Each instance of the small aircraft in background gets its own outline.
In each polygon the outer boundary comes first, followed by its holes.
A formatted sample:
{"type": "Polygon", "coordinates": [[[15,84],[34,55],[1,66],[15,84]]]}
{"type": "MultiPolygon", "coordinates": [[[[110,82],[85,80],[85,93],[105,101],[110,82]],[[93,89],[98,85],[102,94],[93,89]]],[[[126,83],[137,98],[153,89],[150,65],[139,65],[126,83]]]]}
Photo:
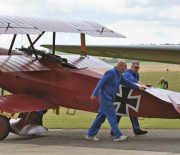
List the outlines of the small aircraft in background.
{"type": "MultiPolygon", "coordinates": [[[[33,132],[29,132],[31,128],[37,127],[43,129],[42,122],[42,118],[38,111],[49,109],[56,109],[57,113],[58,113],[60,107],[64,107],[77,110],[82,110],[90,112],[97,112],[99,105],[98,99],[91,101],[90,98],[92,92],[98,81],[102,77],[102,73],[98,72],[95,68],[113,68],[110,65],[92,56],[87,56],[87,47],[85,41],[85,34],[97,37],[116,37],[120,38],[124,36],[109,29],[97,23],[90,21],[84,21],[64,20],[57,18],[43,18],[8,16],[0,16],[0,34],[14,34],[9,49],[0,48],[0,87],[4,90],[8,91],[12,94],[0,96],[0,140],[5,139],[11,131],[12,132],[21,135],[34,134],[33,132]],[[68,55],[60,56],[55,54],[55,47],[56,32],[79,33],[81,40],[81,46],[78,47],[80,55],[68,55]],[[34,48],[35,43],[42,37],[45,32],[52,32],[53,36],[52,43],[52,53],[46,53],[34,48]],[[17,34],[22,34],[26,35],[30,45],[28,48],[23,47],[15,51],[14,52],[13,47],[17,34]],[[32,42],[30,35],[32,34],[38,34],[37,38],[32,42]],[[17,121],[11,122],[12,118],[17,118],[17,121]]],[[[115,106],[117,115],[129,115],[142,117],[159,118],[180,118],[180,93],[167,90],[164,90],[152,87],[148,88],[144,91],[139,90],[135,91],[126,87],[120,85],[115,102],[115,106]]],[[[89,53],[90,55],[93,50],[96,54],[96,50],[102,56],[108,56],[113,55],[113,47],[106,48],[102,46],[101,50],[96,47],[89,53]]],[[[68,46],[68,51],[74,51],[76,48],[68,46]]],[[[120,58],[120,52],[117,48],[116,53],[120,58]]],[[[180,52],[180,48],[176,51],[180,52]]]]}
{"type": "MultiPolygon", "coordinates": [[[[87,47],[86,45],[87,51],[88,53],[93,56],[98,56],[116,58],[120,58],[137,60],[141,60],[157,62],[169,63],[176,64],[180,64],[180,45],[118,45],[120,46],[114,45],[109,46],[95,45],[88,45],[87,47]]],[[[62,51],[66,53],[68,53],[79,54],[80,48],[80,46],[70,45],[56,45],[55,48],[56,51],[62,51]]],[[[40,46],[50,49],[52,49],[52,45],[49,45],[45,44],[40,46]]]]}

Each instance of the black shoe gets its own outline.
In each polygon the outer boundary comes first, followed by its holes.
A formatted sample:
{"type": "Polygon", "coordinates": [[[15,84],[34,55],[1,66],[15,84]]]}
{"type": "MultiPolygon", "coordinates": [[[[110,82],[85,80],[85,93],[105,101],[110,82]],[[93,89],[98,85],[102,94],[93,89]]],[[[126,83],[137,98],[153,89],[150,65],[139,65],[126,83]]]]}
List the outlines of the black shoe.
{"type": "Polygon", "coordinates": [[[148,131],[140,130],[142,129],[137,129],[136,131],[135,129],[135,133],[134,131],[135,135],[144,135],[148,133],[148,131]]]}
{"type": "Polygon", "coordinates": [[[48,128],[44,127],[44,130],[45,128],[48,132],[48,128]]]}

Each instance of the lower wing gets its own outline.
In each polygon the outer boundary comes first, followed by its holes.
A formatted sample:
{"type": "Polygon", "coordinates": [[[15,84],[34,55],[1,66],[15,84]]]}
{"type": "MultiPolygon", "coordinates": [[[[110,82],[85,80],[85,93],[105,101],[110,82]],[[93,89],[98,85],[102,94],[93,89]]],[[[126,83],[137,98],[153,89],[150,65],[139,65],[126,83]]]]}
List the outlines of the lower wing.
{"type": "Polygon", "coordinates": [[[0,98],[0,109],[1,113],[7,113],[12,114],[17,113],[28,112],[41,110],[48,109],[57,108],[57,106],[52,103],[51,103],[44,99],[33,95],[25,94],[12,94],[14,95],[10,95],[2,96],[0,98]]]}

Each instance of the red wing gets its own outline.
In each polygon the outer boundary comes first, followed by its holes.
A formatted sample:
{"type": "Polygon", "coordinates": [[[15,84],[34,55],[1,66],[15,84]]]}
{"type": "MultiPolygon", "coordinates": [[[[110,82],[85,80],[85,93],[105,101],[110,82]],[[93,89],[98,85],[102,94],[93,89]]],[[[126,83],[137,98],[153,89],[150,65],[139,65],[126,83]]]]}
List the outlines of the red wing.
{"type": "Polygon", "coordinates": [[[49,70],[51,69],[47,67],[40,63],[39,60],[34,60],[30,57],[25,56],[21,55],[6,56],[4,55],[2,56],[0,56],[0,71],[5,72],[13,72],[30,71],[36,71],[49,70]]]}
{"type": "Polygon", "coordinates": [[[46,109],[57,108],[57,106],[52,103],[51,103],[44,99],[36,96],[25,94],[12,94],[14,95],[10,95],[2,96],[0,98],[0,111],[3,112],[9,113],[11,114],[16,113],[27,112],[41,110],[46,109]]]}

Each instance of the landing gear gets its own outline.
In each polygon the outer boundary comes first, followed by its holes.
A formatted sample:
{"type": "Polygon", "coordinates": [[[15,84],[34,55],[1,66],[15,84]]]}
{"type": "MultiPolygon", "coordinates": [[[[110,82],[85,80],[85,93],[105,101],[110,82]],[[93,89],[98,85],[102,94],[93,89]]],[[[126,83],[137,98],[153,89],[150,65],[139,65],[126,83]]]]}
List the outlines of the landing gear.
{"type": "Polygon", "coordinates": [[[0,115],[0,140],[1,140],[5,139],[8,135],[10,130],[10,126],[9,119],[7,117],[3,116],[0,115]]]}
{"type": "Polygon", "coordinates": [[[24,136],[35,134],[39,134],[41,131],[41,134],[44,130],[45,132],[45,128],[43,128],[42,123],[42,116],[36,111],[32,111],[34,112],[30,112],[20,113],[18,117],[17,121],[14,122],[10,124],[10,131],[13,133],[24,136]],[[39,130],[40,129],[42,130],[39,130]]]}

